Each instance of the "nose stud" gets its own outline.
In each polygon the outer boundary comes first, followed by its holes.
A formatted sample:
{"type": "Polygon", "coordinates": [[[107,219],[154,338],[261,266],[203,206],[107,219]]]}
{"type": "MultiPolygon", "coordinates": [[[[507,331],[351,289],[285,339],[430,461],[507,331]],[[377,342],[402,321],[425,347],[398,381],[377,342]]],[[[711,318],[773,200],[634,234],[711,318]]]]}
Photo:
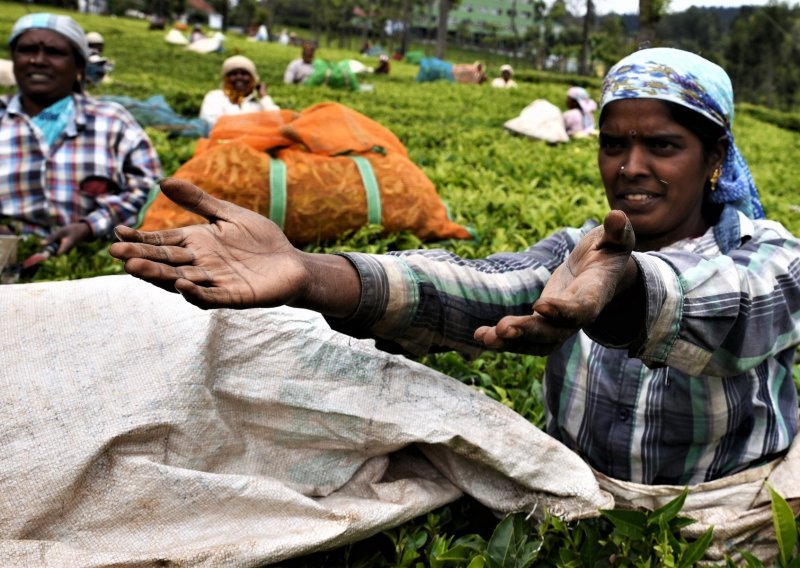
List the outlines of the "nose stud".
{"type": "Polygon", "coordinates": [[[625,166],[621,166],[619,170],[619,175],[624,175],[625,170],[625,166]]]}

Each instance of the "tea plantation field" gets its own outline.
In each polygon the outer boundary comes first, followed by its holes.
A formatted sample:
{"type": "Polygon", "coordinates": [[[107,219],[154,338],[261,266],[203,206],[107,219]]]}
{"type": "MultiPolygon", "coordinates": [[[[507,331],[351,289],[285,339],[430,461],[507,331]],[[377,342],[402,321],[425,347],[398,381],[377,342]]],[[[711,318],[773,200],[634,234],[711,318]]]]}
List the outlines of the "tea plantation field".
{"type": "MultiPolygon", "coordinates": [[[[529,71],[518,74],[519,89],[501,91],[482,86],[414,82],[418,67],[393,61],[390,75],[363,78],[374,90],[358,93],[284,85],[281,80],[286,63],[300,55],[297,47],[252,42],[231,33],[225,40],[225,54],[199,55],[165,43],[163,31],[148,31],[145,21],[69,13],[88,30],[98,31],[106,38],[106,55],[115,62],[113,82],[93,90],[93,94],[127,95],[138,99],[161,93],[176,111],[189,118],[197,115],[204,93],[218,87],[221,62],[235,52],[251,57],[276,104],[297,111],[322,101],[338,101],[376,120],[394,132],[408,148],[411,157],[433,181],[455,220],[474,229],[477,238],[473,241],[422,244],[411,234],[383,235],[373,226],[333,243],[320,243],[307,250],[358,250],[370,252],[441,245],[465,257],[478,257],[500,251],[520,250],[560,227],[581,225],[588,217],[601,218],[607,208],[596,164],[597,141],[586,138],[558,146],[511,135],[501,126],[535,99],[544,98],[563,108],[566,89],[576,80],[598,98],[600,79],[561,77],[529,71]]],[[[294,565],[402,566],[429,565],[493,565],[487,544],[499,520],[470,500],[465,499],[423,518],[353,546],[295,561],[294,565]],[[447,549],[452,551],[453,562],[437,561],[447,549]]],[[[771,119],[769,110],[745,105],[738,107],[734,133],[759,188],[766,213],[800,235],[800,131],[779,126],[800,124],[796,116],[785,122],[771,119]]],[[[542,425],[541,379],[543,359],[516,355],[488,354],[469,362],[452,353],[424,358],[423,362],[470,384],[516,410],[537,425],[542,425]]],[[[589,560],[589,550],[608,540],[613,527],[604,519],[567,525],[554,518],[536,527],[515,516],[503,527],[508,541],[540,564],[582,565],[589,560]]],[[[36,279],[76,278],[119,272],[122,266],[108,257],[103,247],[95,245],[46,262],[36,279]]],[[[168,175],[192,155],[196,141],[149,129],[168,175]]],[[[26,12],[25,4],[0,2],[0,36],[6,39],[15,20],[26,12]]],[[[371,66],[378,61],[322,45],[316,56],[333,61],[354,57],[371,66]]],[[[653,553],[653,543],[642,538],[627,544],[644,558],[653,553]]],[[[796,368],[795,381],[800,383],[800,372],[796,368]]]]}

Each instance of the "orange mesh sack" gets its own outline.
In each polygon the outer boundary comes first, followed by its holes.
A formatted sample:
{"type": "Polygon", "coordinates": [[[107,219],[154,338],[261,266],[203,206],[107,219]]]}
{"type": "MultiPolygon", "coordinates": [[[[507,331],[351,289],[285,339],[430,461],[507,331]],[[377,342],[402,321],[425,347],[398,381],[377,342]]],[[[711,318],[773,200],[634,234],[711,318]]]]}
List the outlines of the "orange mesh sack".
{"type": "Polygon", "coordinates": [[[209,148],[233,140],[241,140],[255,149],[264,151],[272,148],[289,145],[293,142],[284,135],[282,129],[297,117],[297,112],[285,109],[278,111],[269,111],[222,116],[217,122],[209,134],[209,138],[199,140],[195,150],[195,157],[209,148]]]}
{"type": "MultiPolygon", "coordinates": [[[[258,212],[279,224],[291,242],[298,246],[334,239],[369,223],[381,224],[386,232],[410,231],[424,240],[471,237],[469,231],[449,219],[446,207],[437,194],[432,183],[418,167],[410,161],[402,144],[387,128],[348,108],[332,102],[308,109],[283,126],[254,143],[254,130],[237,137],[231,136],[229,126],[225,139],[213,131],[209,142],[175,173],[175,177],[187,180],[214,196],[258,212]],[[290,141],[263,151],[265,138],[276,140],[281,136],[290,141]]],[[[155,230],[184,226],[205,221],[174,204],[162,195],[158,195],[144,216],[142,230],[155,230]]]]}

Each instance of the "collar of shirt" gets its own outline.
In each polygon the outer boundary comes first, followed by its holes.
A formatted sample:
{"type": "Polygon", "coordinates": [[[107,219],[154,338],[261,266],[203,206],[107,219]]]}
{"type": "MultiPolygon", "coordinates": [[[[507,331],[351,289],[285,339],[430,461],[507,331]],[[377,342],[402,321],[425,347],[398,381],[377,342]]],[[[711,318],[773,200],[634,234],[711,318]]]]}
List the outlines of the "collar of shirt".
{"type": "MultiPolygon", "coordinates": [[[[67,137],[71,138],[77,136],[77,133],[85,128],[86,124],[86,116],[84,106],[85,100],[83,96],[76,94],[72,94],[74,105],[74,113],[72,118],[67,125],[64,131],[67,137]]],[[[8,102],[6,109],[7,114],[23,117],[27,120],[31,120],[22,106],[20,94],[15,94],[8,102]]]]}

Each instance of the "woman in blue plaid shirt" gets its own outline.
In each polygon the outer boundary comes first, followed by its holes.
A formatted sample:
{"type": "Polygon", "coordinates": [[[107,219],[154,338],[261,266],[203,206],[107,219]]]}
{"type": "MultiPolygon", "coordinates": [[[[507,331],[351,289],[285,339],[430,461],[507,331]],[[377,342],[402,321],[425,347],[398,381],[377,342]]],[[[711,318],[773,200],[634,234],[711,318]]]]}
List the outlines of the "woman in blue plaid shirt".
{"type": "Polygon", "coordinates": [[[793,358],[800,339],[800,241],[777,222],[766,220],[748,167],[732,135],[733,101],[730,79],[720,67],[687,51],[658,48],[635,52],[611,68],[602,86],[598,163],[610,209],[602,225],[589,220],[582,228],[563,229],[520,253],[502,253],[478,260],[464,260],[444,250],[405,251],[383,255],[358,254],[316,255],[295,250],[268,219],[211,197],[186,182],[171,179],[161,184],[165,193],[181,205],[208,218],[213,223],[148,234],[120,227],[110,253],[126,261],[126,271],[169,290],[178,291],[189,301],[203,308],[289,305],[319,310],[338,330],[377,338],[378,345],[415,354],[451,348],[472,356],[488,348],[548,356],[545,389],[549,433],[583,456],[595,469],[616,478],[650,484],[691,484],[726,476],[783,455],[797,433],[798,403],[792,376],[793,358]]]}
{"type": "Polygon", "coordinates": [[[124,108],[114,103],[97,101],[84,94],[83,87],[89,48],[82,28],[68,16],[38,13],[24,16],[15,23],[9,40],[18,93],[0,99],[0,231],[42,235],[47,243],[58,243],[58,254],[64,253],[82,241],[109,236],[114,225],[134,223],[151,187],[162,175],[160,161],[147,135],[124,108]]]}

